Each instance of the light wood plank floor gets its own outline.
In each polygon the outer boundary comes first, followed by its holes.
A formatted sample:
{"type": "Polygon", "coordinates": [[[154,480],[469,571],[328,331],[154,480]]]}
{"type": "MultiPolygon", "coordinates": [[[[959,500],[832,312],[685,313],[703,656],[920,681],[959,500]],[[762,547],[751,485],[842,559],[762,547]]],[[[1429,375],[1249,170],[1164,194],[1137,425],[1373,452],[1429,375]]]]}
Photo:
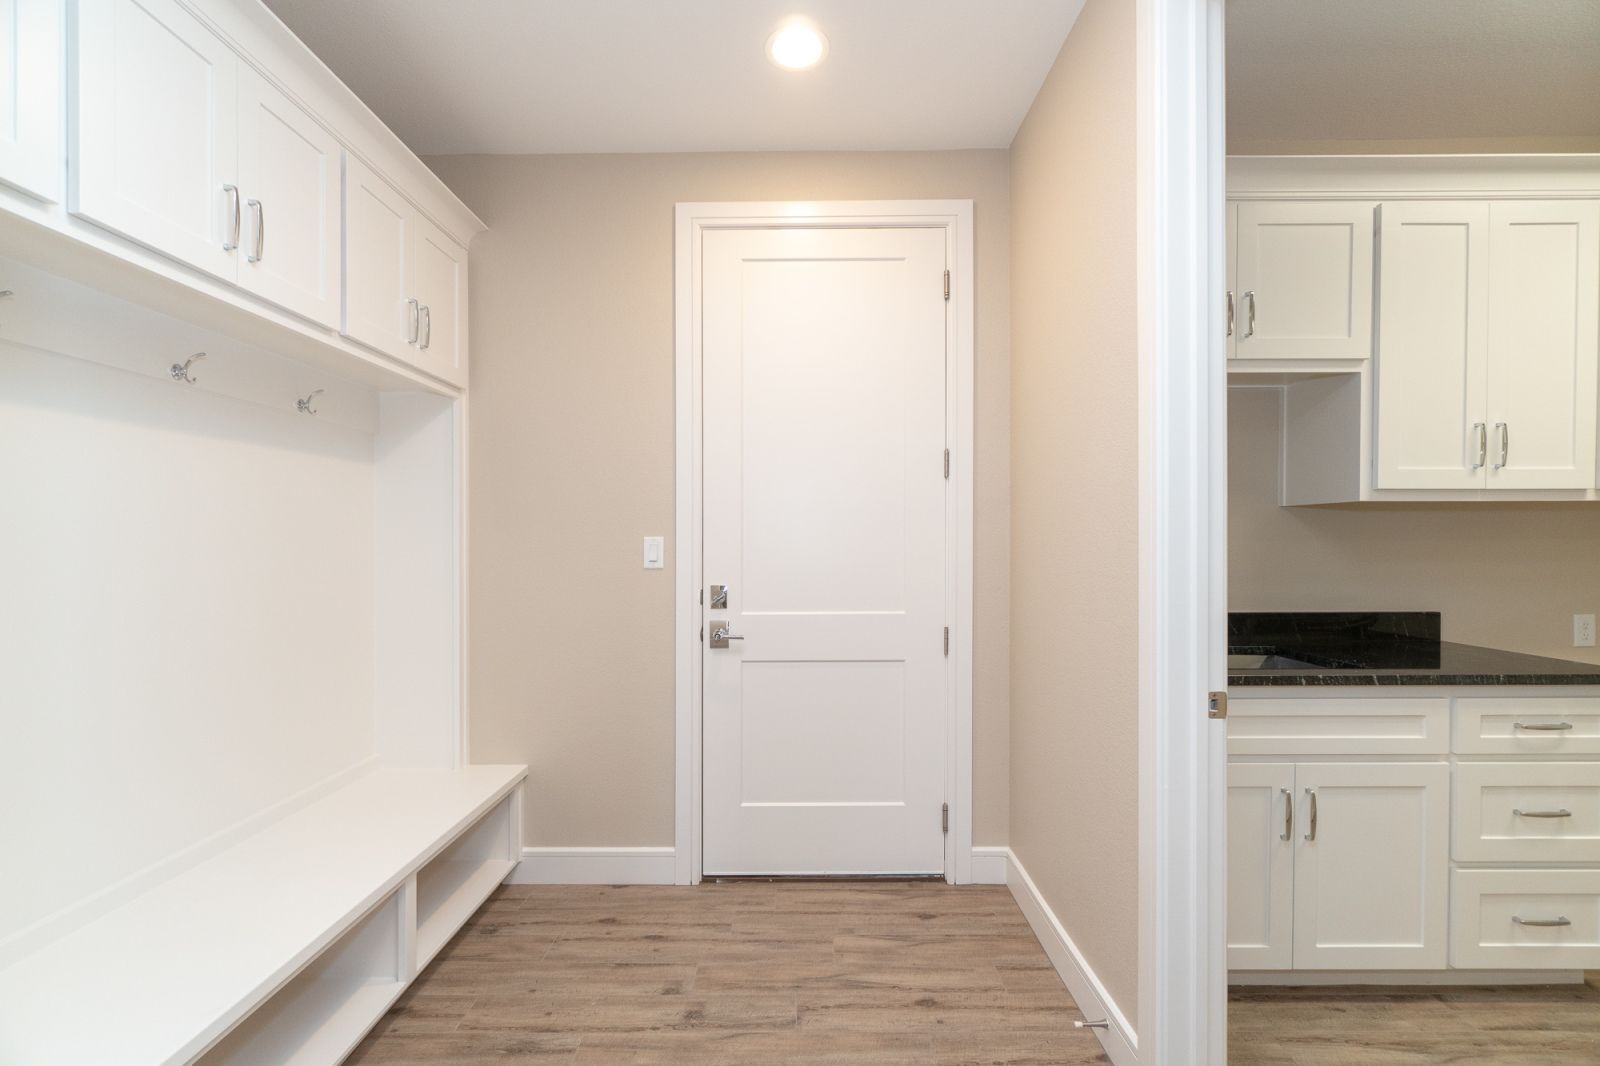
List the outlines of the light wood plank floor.
{"type": "Polygon", "coordinates": [[[1405,989],[1363,988],[1231,989],[1229,1015],[1230,1066],[1534,1066],[1597,1066],[1600,1062],[1600,975],[1592,975],[1584,986],[1405,989]]]}
{"type": "MultiPolygon", "coordinates": [[[[436,959],[349,1061],[362,1064],[476,1064],[526,1060],[555,1063],[836,1064],[1105,1064],[1094,1036],[1070,1026],[1080,1016],[1005,888],[915,884],[733,884],[694,887],[503,887],[436,959]]],[[[1600,1063],[1600,978],[1583,987],[1480,989],[1234,989],[1230,995],[1230,1066],[1595,1066],[1600,1063]]]]}
{"type": "Polygon", "coordinates": [[[1106,1064],[1094,1035],[1071,1024],[1081,1017],[1006,889],[914,883],[740,884],[691,887],[503,887],[444,950],[348,1061],[361,1064],[468,1064],[509,1062],[756,1064],[1106,1064]]]}

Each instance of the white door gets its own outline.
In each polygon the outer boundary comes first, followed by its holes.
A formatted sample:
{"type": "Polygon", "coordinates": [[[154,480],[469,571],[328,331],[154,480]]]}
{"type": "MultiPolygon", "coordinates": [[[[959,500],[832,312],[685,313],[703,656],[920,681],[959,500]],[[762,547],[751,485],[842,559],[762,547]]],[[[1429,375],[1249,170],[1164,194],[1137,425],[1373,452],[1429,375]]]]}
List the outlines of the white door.
{"type": "Polygon", "coordinates": [[[348,152],[344,157],[344,319],[343,334],[389,355],[409,360],[413,358],[414,342],[420,332],[420,310],[412,295],[411,259],[417,215],[413,207],[389,183],[348,152]]]}
{"type": "Polygon", "coordinates": [[[1446,965],[1448,901],[1449,767],[1442,763],[1303,763],[1296,765],[1298,820],[1294,880],[1294,969],[1301,970],[1441,969],[1446,965]]]}
{"type": "Polygon", "coordinates": [[[1247,202],[1239,205],[1237,218],[1236,319],[1234,356],[1241,359],[1368,358],[1372,347],[1373,204],[1363,202],[1247,202]]]}
{"type": "Polygon", "coordinates": [[[0,0],[0,180],[52,202],[60,200],[65,166],[60,147],[63,127],[61,69],[64,0],[0,0]]]}
{"type": "Polygon", "coordinates": [[[1480,202],[1388,202],[1380,208],[1380,281],[1378,343],[1375,384],[1375,487],[1382,489],[1472,489],[1484,487],[1490,446],[1486,409],[1488,334],[1489,206],[1480,202]]]}
{"type": "Polygon", "coordinates": [[[464,305],[466,288],[467,251],[426,219],[417,217],[412,257],[414,295],[420,303],[418,335],[411,357],[418,365],[441,377],[461,384],[465,384],[465,367],[461,360],[465,349],[466,309],[464,305]]]}
{"type": "Polygon", "coordinates": [[[1594,201],[1505,201],[1490,206],[1488,413],[1491,433],[1488,487],[1511,489],[1582,489],[1596,486],[1596,374],[1600,353],[1600,208],[1594,201]]]}
{"type": "Polygon", "coordinates": [[[706,582],[728,587],[725,609],[708,592],[703,657],[703,870],[707,874],[939,873],[945,869],[942,825],[951,693],[946,655],[946,367],[945,238],[942,229],[793,229],[709,231],[703,241],[703,570],[706,582]],[[720,648],[710,638],[720,625],[739,638],[720,648]]]}
{"type": "Polygon", "coordinates": [[[70,205],[72,212],[197,268],[229,280],[237,277],[234,241],[241,205],[229,190],[237,187],[237,57],[176,0],[78,0],[75,24],[76,115],[70,205]]]}
{"type": "Polygon", "coordinates": [[[1227,949],[1230,970],[1286,970],[1292,968],[1293,934],[1293,890],[1295,806],[1295,765],[1278,763],[1235,763],[1228,766],[1227,833],[1228,888],[1227,949]]]}
{"type": "Polygon", "coordinates": [[[252,69],[241,66],[239,81],[239,185],[245,198],[243,253],[238,275],[239,285],[286,309],[332,329],[338,327],[340,300],[340,146],[331,134],[252,69]]]}

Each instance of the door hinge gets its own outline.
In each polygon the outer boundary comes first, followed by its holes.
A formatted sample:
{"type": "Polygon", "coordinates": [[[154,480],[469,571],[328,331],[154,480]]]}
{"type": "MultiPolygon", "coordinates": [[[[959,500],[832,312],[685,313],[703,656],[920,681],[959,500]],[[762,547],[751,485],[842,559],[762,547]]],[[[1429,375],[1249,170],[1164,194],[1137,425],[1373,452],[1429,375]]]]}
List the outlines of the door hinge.
{"type": "Polygon", "coordinates": [[[949,806],[946,802],[942,807],[941,824],[943,833],[948,835],[949,829],[949,806]]]}
{"type": "Polygon", "coordinates": [[[1224,691],[1211,691],[1208,696],[1208,718],[1213,719],[1226,719],[1228,710],[1228,694],[1224,691]]]}
{"type": "Polygon", "coordinates": [[[943,473],[945,479],[949,479],[951,471],[951,454],[950,449],[946,448],[943,455],[943,473]]]}
{"type": "Polygon", "coordinates": [[[943,295],[947,302],[951,296],[951,272],[947,268],[944,272],[943,284],[944,282],[943,295]]]}
{"type": "Polygon", "coordinates": [[[950,649],[950,627],[946,626],[943,632],[943,652],[945,657],[948,657],[950,649]]]}

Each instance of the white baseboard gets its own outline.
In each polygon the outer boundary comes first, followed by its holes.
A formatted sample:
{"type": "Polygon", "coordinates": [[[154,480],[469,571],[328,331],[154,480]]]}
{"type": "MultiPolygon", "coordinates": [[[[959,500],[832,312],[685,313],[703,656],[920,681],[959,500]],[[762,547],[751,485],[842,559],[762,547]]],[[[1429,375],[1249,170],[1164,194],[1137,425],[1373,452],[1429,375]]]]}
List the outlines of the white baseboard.
{"type": "Polygon", "coordinates": [[[671,847],[536,847],[523,849],[521,861],[504,882],[508,884],[636,885],[670,885],[676,882],[675,848],[671,847]]]}
{"type": "Polygon", "coordinates": [[[1009,866],[1009,848],[1005,846],[974,846],[972,850],[971,867],[971,883],[986,885],[1007,885],[1007,874],[1009,866]]]}
{"type": "Polygon", "coordinates": [[[1007,866],[1007,884],[1019,906],[1086,1020],[1107,1020],[1108,1028],[1093,1030],[1114,1066],[1139,1066],[1136,1033],[1121,1010],[1085,960],[1010,848],[1006,849],[1007,866]]]}
{"type": "Polygon", "coordinates": [[[1485,986],[1583,984],[1586,976],[1582,970],[1437,970],[1433,971],[1233,971],[1228,976],[1229,986],[1250,987],[1406,986],[1485,986]]]}

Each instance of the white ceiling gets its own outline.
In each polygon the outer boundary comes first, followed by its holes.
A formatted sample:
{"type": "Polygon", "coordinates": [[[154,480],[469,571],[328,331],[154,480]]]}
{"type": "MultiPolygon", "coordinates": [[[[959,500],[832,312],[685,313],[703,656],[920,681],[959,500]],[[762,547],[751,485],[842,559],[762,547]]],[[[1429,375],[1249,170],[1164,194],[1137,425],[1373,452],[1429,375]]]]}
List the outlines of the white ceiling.
{"type": "Polygon", "coordinates": [[[895,150],[1008,146],[1070,29],[1083,0],[573,0],[266,0],[268,6],[418,154],[630,152],[734,150],[895,150]],[[785,16],[809,15],[830,39],[830,55],[822,66],[805,74],[780,71],[765,59],[765,40],[785,16]]]}
{"type": "Polygon", "coordinates": [[[1227,120],[1230,145],[1257,142],[1507,139],[1600,137],[1600,0],[1227,0],[1227,120]]]}

